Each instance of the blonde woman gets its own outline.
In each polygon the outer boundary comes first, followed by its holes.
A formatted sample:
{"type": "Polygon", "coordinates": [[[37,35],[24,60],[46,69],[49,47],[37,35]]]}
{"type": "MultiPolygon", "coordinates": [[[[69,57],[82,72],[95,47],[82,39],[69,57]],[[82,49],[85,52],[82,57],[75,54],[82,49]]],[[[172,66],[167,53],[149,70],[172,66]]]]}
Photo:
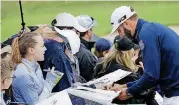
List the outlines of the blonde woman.
{"type": "Polygon", "coordinates": [[[134,55],[134,50],[135,44],[130,41],[130,40],[125,37],[123,37],[117,36],[114,40],[114,47],[110,54],[103,60],[105,61],[103,61],[96,66],[95,71],[94,77],[97,78],[98,78],[106,74],[113,72],[118,69],[121,69],[133,72],[137,72],[138,68],[138,67],[135,63],[133,59],[134,55]]]}
{"type": "MultiPolygon", "coordinates": [[[[133,59],[134,55],[134,49],[136,45],[129,40],[128,38],[124,37],[117,36],[114,40],[114,47],[110,54],[100,63],[98,64],[97,65],[95,69],[94,78],[98,78],[107,74],[115,71],[119,69],[121,69],[127,71],[131,71],[132,73],[124,78],[118,81],[114,84],[122,87],[119,88],[126,87],[126,85],[117,85],[120,84],[125,84],[125,83],[134,81],[138,79],[138,75],[136,73],[138,69],[138,67],[135,63],[133,59]]],[[[114,103],[121,104],[140,104],[145,103],[144,99],[139,99],[131,98],[129,99],[124,101],[116,99],[115,98],[114,103]]],[[[116,87],[118,86],[114,86],[116,87]]]]}

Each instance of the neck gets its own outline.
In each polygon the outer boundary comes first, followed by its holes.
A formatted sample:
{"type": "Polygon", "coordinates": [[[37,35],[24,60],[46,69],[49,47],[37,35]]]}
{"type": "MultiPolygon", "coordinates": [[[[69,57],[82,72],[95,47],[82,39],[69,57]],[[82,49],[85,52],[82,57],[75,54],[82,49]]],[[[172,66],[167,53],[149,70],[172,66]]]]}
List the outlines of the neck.
{"type": "Polygon", "coordinates": [[[3,84],[1,82],[0,90],[2,91],[4,88],[3,84]]]}
{"type": "Polygon", "coordinates": [[[35,62],[35,60],[32,56],[28,55],[27,54],[24,58],[30,61],[31,62],[35,62]]]}

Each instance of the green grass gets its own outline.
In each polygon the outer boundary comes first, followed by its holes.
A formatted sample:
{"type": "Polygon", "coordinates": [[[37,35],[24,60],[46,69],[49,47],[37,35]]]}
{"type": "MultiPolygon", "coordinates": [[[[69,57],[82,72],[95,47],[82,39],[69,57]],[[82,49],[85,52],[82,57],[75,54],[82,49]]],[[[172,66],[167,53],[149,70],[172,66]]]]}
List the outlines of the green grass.
{"type": "MultiPolygon", "coordinates": [[[[110,16],[114,9],[122,5],[129,5],[133,6],[135,10],[141,18],[151,21],[159,22],[166,25],[172,25],[179,24],[179,2],[166,2],[168,1],[163,2],[159,1],[150,2],[142,1],[138,2],[134,1],[132,2],[126,1],[128,2],[116,1],[111,2],[109,1],[91,1],[93,2],[85,1],[76,2],[68,1],[52,1],[54,2],[46,1],[41,1],[36,2],[28,1],[23,1],[22,3],[25,22],[27,26],[47,23],[45,24],[50,24],[52,19],[59,13],[63,12],[67,12],[71,13],[76,16],[79,15],[83,14],[87,14],[93,17],[97,20],[98,24],[98,26],[94,28],[94,31],[97,35],[102,36],[110,33],[111,28],[110,21],[110,16]]],[[[2,34],[1,39],[2,41],[6,39],[10,36],[19,31],[21,27],[21,23],[20,12],[19,8],[18,1],[2,1],[1,22],[1,32],[2,30],[1,36],[2,34]]]]}

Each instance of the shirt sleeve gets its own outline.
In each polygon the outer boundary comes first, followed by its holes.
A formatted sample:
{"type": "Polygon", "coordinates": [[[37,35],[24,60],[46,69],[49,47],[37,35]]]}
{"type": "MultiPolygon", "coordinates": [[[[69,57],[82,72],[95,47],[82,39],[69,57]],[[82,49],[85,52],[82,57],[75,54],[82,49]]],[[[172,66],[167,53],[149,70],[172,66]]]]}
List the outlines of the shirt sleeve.
{"type": "Polygon", "coordinates": [[[132,86],[128,88],[128,92],[132,94],[133,95],[140,93],[147,89],[151,88],[156,85],[160,77],[160,61],[161,57],[160,52],[160,38],[157,34],[155,30],[152,28],[148,28],[148,29],[141,31],[140,36],[140,41],[139,43],[142,51],[142,55],[144,66],[144,73],[140,79],[132,84],[131,84],[132,86]]]}
{"type": "Polygon", "coordinates": [[[132,85],[136,83],[136,81],[132,81],[134,82],[130,82],[126,83],[126,84],[128,88],[132,86],[132,85]]]}
{"type": "Polygon", "coordinates": [[[29,105],[34,105],[34,104],[39,102],[39,98],[38,94],[36,90],[37,90],[37,86],[35,84],[34,79],[29,76],[31,75],[23,75],[25,76],[16,77],[17,84],[15,85],[17,86],[21,96],[25,102],[26,103],[29,105]]]}

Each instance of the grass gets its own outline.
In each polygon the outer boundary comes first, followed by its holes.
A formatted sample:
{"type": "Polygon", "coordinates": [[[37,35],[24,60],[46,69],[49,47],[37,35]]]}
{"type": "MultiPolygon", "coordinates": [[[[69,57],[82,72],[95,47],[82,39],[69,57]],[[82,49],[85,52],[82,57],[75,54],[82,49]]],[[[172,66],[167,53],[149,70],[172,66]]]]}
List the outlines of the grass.
{"type": "MultiPolygon", "coordinates": [[[[125,1],[74,1],[50,1],[23,1],[22,4],[25,22],[27,26],[39,24],[50,24],[52,19],[59,13],[64,12],[68,12],[76,16],[79,15],[83,14],[87,14],[93,17],[97,20],[98,24],[98,26],[94,28],[94,31],[97,35],[102,36],[110,33],[111,29],[110,20],[111,13],[112,13],[114,9],[122,5],[128,5],[133,6],[135,10],[141,18],[151,21],[159,22],[166,25],[174,25],[179,24],[179,12],[178,14],[179,6],[179,2],[175,1],[171,2],[167,1],[162,2],[160,1],[131,1],[133,2],[125,1]]],[[[19,6],[18,1],[2,1],[1,16],[1,32],[2,30],[1,36],[1,40],[3,41],[20,30],[21,26],[21,22],[19,6]]]]}

